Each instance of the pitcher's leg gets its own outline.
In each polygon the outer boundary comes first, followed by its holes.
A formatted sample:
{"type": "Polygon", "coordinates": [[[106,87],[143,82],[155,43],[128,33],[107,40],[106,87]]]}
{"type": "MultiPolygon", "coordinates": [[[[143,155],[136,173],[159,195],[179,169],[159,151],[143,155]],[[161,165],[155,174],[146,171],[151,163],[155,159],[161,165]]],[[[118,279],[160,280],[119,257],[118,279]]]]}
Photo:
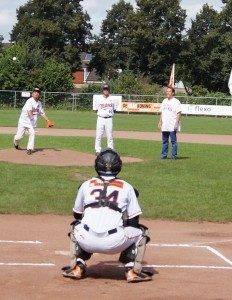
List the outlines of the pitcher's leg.
{"type": "Polygon", "coordinates": [[[34,150],[34,145],[35,135],[35,131],[33,127],[29,128],[28,129],[29,137],[27,146],[27,150],[32,150],[30,151],[34,150]]]}
{"type": "Polygon", "coordinates": [[[16,149],[18,149],[19,143],[19,142],[23,137],[25,133],[26,128],[22,126],[18,126],[16,134],[14,137],[14,145],[16,149]]]}

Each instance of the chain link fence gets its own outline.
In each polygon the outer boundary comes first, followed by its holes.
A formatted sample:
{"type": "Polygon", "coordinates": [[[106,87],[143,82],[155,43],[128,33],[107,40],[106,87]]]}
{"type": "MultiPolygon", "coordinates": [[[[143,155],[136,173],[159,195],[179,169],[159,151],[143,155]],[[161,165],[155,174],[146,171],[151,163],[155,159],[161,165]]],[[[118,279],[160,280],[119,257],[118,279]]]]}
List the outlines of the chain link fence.
{"type": "MultiPolygon", "coordinates": [[[[68,110],[74,111],[77,110],[92,110],[92,105],[93,93],[74,93],[52,92],[45,92],[47,91],[41,93],[41,101],[45,109],[50,108],[68,110]]],[[[0,90],[0,109],[15,108],[21,108],[24,104],[28,97],[23,97],[23,91],[0,90]]],[[[193,97],[185,95],[178,96],[177,97],[182,104],[223,105],[232,106],[232,97],[193,97]]],[[[144,102],[161,103],[164,98],[164,95],[131,95],[121,94],[123,101],[144,102]]]]}

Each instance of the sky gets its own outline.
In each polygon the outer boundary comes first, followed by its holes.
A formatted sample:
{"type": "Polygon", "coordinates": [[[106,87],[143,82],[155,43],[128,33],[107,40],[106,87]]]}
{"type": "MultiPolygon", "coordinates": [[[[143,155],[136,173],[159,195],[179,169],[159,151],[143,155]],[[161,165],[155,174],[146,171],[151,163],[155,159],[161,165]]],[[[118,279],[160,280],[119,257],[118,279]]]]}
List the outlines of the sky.
{"type": "MultiPolygon", "coordinates": [[[[16,17],[16,9],[28,2],[28,0],[0,0],[0,33],[4,38],[4,42],[9,41],[10,37],[10,32],[12,31],[13,27],[17,20],[16,17]]],[[[85,0],[81,2],[84,10],[88,13],[91,19],[91,23],[93,26],[93,33],[97,34],[99,33],[102,20],[106,17],[107,11],[111,9],[112,4],[117,3],[118,0],[85,0]]],[[[215,9],[219,11],[223,5],[221,0],[181,0],[181,8],[186,9],[187,17],[187,21],[186,25],[187,27],[191,24],[190,20],[195,18],[196,13],[198,13],[204,4],[207,3],[215,9]]],[[[136,0],[125,0],[135,6],[136,0]]]]}

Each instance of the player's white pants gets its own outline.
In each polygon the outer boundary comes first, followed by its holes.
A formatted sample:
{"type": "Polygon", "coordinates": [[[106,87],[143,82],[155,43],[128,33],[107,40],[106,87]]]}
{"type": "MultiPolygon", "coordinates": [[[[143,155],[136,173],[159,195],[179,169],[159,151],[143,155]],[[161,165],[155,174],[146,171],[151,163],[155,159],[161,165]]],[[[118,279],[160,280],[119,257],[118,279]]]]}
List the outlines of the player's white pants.
{"type": "Polygon", "coordinates": [[[98,234],[90,230],[88,231],[84,229],[83,224],[78,224],[74,230],[74,235],[77,241],[81,248],[87,252],[92,253],[96,253],[113,254],[120,253],[129,247],[133,244],[139,242],[142,236],[142,230],[137,228],[131,227],[118,227],[117,232],[112,234],[108,234],[108,232],[98,234]]]}
{"type": "Polygon", "coordinates": [[[29,136],[27,147],[27,150],[34,150],[35,131],[33,127],[26,127],[19,125],[18,124],[17,132],[15,136],[14,137],[14,142],[17,146],[18,145],[20,140],[21,140],[26,132],[28,132],[29,136]]]}
{"type": "Polygon", "coordinates": [[[105,129],[107,140],[107,147],[113,149],[113,136],[112,132],[113,128],[113,122],[112,117],[108,118],[99,117],[99,115],[97,119],[96,131],[95,150],[96,152],[100,152],[101,150],[101,140],[105,129]]]}

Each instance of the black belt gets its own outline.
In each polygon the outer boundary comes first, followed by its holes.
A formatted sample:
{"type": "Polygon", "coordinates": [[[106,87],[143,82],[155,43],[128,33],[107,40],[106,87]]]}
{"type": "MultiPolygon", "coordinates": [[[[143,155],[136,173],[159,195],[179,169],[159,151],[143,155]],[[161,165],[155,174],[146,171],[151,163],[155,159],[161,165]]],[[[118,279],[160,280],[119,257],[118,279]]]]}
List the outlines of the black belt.
{"type": "Polygon", "coordinates": [[[112,116],[105,117],[99,116],[99,117],[107,119],[110,118],[112,118],[112,116]]]}
{"type": "MultiPolygon", "coordinates": [[[[117,232],[117,228],[115,228],[108,231],[108,233],[109,235],[113,234],[117,232]]],[[[83,228],[87,231],[89,231],[90,228],[85,224],[84,224],[83,228]]]]}

